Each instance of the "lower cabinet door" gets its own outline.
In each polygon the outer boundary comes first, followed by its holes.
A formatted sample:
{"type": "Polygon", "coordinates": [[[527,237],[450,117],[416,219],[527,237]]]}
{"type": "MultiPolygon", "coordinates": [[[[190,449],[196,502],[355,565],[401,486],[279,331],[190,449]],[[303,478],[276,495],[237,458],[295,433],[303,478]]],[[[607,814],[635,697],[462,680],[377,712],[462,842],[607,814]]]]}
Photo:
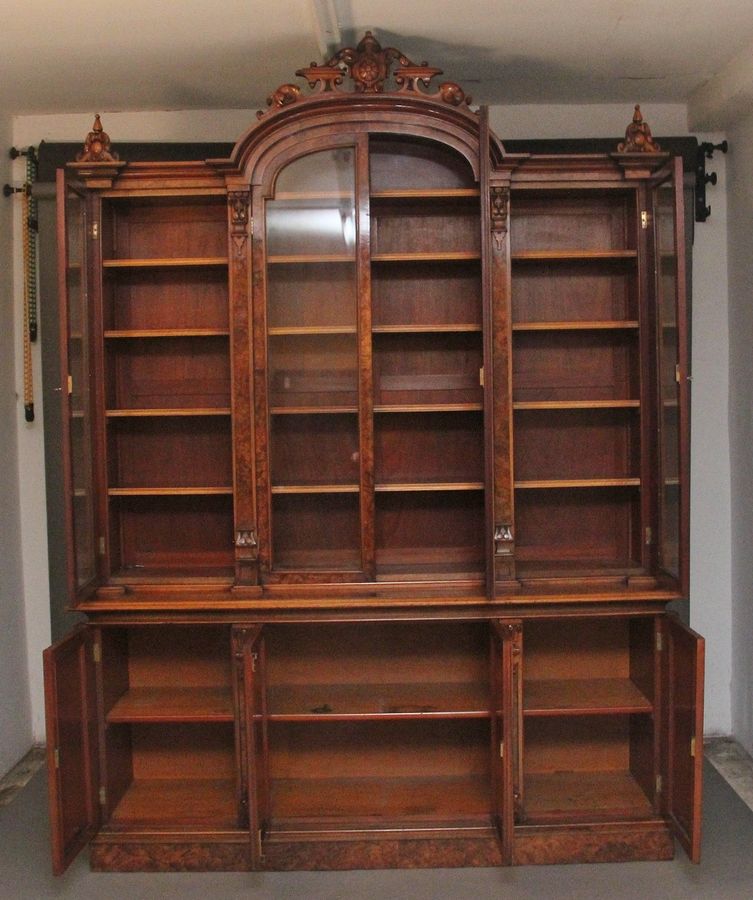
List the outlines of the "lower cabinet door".
{"type": "Polygon", "coordinates": [[[43,652],[47,741],[47,754],[53,869],[56,875],[63,873],[99,826],[97,734],[93,642],[92,632],[87,626],[81,626],[43,652]]]}

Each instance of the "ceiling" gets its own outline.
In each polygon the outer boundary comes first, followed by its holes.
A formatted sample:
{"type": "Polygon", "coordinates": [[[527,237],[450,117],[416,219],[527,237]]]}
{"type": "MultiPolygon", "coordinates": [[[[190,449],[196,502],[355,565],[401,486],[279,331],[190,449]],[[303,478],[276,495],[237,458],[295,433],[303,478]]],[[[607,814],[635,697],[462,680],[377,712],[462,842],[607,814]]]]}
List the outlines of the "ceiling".
{"type": "Polygon", "coordinates": [[[262,3],[257,0],[119,0],[68,0],[64,3],[34,0],[0,0],[3,46],[0,55],[0,110],[14,114],[162,109],[256,108],[279,83],[295,81],[294,71],[344,43],[354,43],[370,27],[384,46],[395,46],[413,60],[439,66],[481,103],[686,102],[753,44],[753,3],[749,0],[551,0],[378,0],[290,0],[262,3]]]}

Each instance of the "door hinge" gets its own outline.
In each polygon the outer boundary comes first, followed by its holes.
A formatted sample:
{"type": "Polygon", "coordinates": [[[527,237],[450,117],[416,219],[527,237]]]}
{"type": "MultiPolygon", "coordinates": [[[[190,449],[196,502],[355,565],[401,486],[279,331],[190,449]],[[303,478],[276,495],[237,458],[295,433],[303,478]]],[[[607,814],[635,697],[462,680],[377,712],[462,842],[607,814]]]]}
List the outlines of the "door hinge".
{"type": "Polygon", "coordinates": [[[98,540],[98,552],[100,556],[104,556],[106,552],[106,545],[104,536],[100,536],[98,540]]]}
{"type": "Polygon", "coordinates": [[[99,789],[98,798],[99,796],[99,803],[102,807],[106,807],[107,801],[106,789],[103,785],[99,789]]]}
{"type": "Polygon", "coordinates": [[[647,526],[645,529],[645,537],[644,539],[646,547],[652,545],[653,541],[653,532],[651,526],[647,526]]]}
{"type": "Polygon", "coordinates": [[[500,740],[499,748],[499,752],[500,758],[504,759],[504,742],[500,740]]]}
{"type": "Polygon", "coordinates": [[[695,759],[696,753],[696,740],[695,736],[690,739],[690,757],[695,759]]]}
{"type": "Polygon", "coordinates": [[[681,368],[679,362],[675,367],[675,380],[678,385],[681,381],[681,368]]]}
{"type": "Polygon", "coordinates": [[[643,210],[640,215],[641,225],[641,229],[645,230],[649,228],[651,221],[651,215],[649,211],[643,210]]]}
{"type": "Polygon", "coordinates": [[[257,829],[256,833],[257,855],[260,860],[264,858],[263,849],[262,833],[262,829],[257,829]]]}
{"type": "Polygon", "coordinates": [[[67,386],[68,394],[70,397],[73,393],[73,379],[72,375],[69,374],[67,378],[67,386]]]}
{"type": "Polygon", "coordinates": [[[484,385],[484,367],[479,368],[479,384],[483,389],[484,385]]]}
{"type": "Polygon", "coordinates": [[[251,655],[251,664],[252,672],[256,672],[257,670],[258,653],[254,651],[251,655]]]}
{"type": "Polygon", "coordinates": [[[96,664],[100,664],[102,660],[101,644],[98,640],[93,643],[92,650],[93,662],[96,664]]]}
{"type": "Polygon", "coordinates": [[[662,793],[663,785],[663,780],[662,775],[657,775],[655,782],[655,790],[657,795],[662,793]]]}
{"type": "Polygon", "coordinates": [[[663,648],[663,637],[661,631],[656,631],[656,652],[662,652],[663,648]]]}
{"type": "Polygon", "coordinates": [[[60,769],[60,750],[56,747],[53,752],[54,765],[56,770],[60,769]]]}
{"type": "Polygon", "coordinates": [[[97,240],[99,237],[99,226],[97,222],[92,222],[90,230],[90,238],[93,240],[97,240]]]}

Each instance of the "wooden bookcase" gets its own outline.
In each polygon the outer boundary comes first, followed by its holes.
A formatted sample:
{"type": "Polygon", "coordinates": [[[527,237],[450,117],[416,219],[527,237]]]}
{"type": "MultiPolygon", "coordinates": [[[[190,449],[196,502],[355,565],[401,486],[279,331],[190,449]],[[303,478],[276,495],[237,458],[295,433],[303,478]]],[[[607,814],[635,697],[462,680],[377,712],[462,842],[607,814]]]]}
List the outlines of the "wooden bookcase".
{"type": "Polygon", "coordinates": [[[688,379],[680,168],[654,142],[638,110],[622,144],[611,155],[509,155],[456,84],[428,87],[437,71],[380,47],[369,33],[358,46],[299,73],[320,89],[307,96],[284,85],[226,159],[184,163],[129,163],[116,160],[98,119],[79,161],[59,174],[63,432],[69,506],[67,537],[71,605],[89,620],[45,653],[54,868],[59,873],[87,842],[94,868],[114,870],[222,870],[490,865],[669,858],[676,836],[694,860],[699,858],[703,642],[665,608],[688,593],[688,379]]]}

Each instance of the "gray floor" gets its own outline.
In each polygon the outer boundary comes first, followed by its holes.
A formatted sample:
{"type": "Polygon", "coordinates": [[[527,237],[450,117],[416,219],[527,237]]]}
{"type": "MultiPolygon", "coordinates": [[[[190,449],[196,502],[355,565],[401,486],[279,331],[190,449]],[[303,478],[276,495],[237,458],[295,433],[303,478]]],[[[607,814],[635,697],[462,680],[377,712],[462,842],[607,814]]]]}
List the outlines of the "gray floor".
{"type": "Polygon", "coordinates": [[[54,879],[50,872],[45,775],[39,771],[9,805],[0,809],[0,898],[10,900],[39,900],[59,897],[104,900],[154,900],[164,898],[227,900],[233,898],[274,898],[316,900],[481,900],[488,898],[526,898],[530,900],[578,900],[622,898],[676,900],[730,898],[753,899],[753,812],[734,792],[717,771],[707,764],[705,774],[705,803],[703,861],[698,867],[690,864],[680,850],[674,862],[624,864],[521,867],[512,869],[418,870],[368,872],[235,874],[103,874],[90,872],[84,853],[61,878],[54,879]]]}

